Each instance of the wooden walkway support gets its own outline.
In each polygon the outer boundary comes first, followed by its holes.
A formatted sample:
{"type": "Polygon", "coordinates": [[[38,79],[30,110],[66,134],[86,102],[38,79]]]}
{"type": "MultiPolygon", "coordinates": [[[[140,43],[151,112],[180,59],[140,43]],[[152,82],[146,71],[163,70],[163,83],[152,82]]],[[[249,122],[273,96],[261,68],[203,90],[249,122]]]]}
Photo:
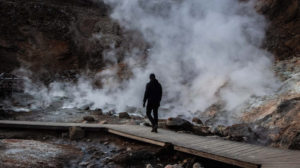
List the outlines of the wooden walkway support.
{"type": "Polygon", "coordinates": [[[150,128],[136,125],[124,125],[94,124],[72,123],[61,123],[41,122],[19,121],[10,121],[0,120],[0,127],[39,129],[57,129],[68,130],[69,127],[74,126],[79,126],[86,130],[97,131],[103,130],[121,136],[156,145],[163,146],[166,142],[171,143],[174,145],[175,150],[184,152],[206,158],[230,164],[247,168],[300,168],[300,151],[279,149],[259,146],[243,143],[222,140],[213,138],[205,137],[182,133],[178,133],[171,131],[159,129],[157,134],[150,132],[150,128]]]}

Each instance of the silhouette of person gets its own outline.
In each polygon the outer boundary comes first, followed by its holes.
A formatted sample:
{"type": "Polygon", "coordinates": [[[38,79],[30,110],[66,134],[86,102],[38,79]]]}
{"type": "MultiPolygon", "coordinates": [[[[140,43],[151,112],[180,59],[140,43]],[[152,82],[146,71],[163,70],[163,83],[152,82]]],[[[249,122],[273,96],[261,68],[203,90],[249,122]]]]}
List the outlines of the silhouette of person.
{"type": "Polygon", "coordinates": [[[143,107],[145,107],[146,101],[148,101],[147,104],[146,113],[152,125],[152,131],[150,132],[154,132],[157,133],[158,123],[158,108],[159,108],[162,96],[162,89],[161,85],[158,81],[155,76],[155,74],[150,74],[150,81],[151,82],[147,83],[143,101],[143,107]],[[154,118],[152,117],[151,113],[153,110],[153,114],[154,118]]]}

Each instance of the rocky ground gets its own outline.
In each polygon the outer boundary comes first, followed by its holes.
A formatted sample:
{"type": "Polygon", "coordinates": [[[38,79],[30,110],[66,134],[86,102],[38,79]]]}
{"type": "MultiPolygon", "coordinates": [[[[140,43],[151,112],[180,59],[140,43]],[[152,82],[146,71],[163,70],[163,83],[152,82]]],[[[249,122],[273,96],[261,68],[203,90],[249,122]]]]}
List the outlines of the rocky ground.
{"type": "Polygon", "coordinates": [[[84,132],[84,135],[80,135],[78,129],[75,134],[73,131],[68,132],[43,130],[29,130],[0,129],[0,146],[1,150],[0,159],[1,157],[0,166],[3,167],[13,168],[34,167],[56,168],[65,167],[86,167],[90,168],[94,167],[113,168],[139,168],[143,167],[152,168],[150,167],[161,168],[165,167],[172,168],[192,168],[190,167],[198,168],[202,167],[213,168],[229,167],[236,168],[233,166],[213,161],[174,151],[171,146],[159,147],[120,137],[103,132],[84,132]]]}

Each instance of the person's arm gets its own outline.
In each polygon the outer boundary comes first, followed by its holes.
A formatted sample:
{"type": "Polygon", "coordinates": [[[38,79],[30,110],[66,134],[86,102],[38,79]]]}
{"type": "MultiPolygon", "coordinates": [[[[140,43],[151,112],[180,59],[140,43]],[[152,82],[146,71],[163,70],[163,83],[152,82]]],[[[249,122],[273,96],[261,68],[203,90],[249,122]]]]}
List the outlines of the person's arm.
{"type": "Polygon", "coordinates": [[[148,91],[149,93],[148,85],[147,83],[144,95],[143,104],[144,108],[145,106],[145,104],[148,98],[148,93],[149,95],[148,91]]]}
{"type": "Polygon", "coordinates": [[[163,93],[161,84],[159,84],[159,90],[160,96],[159,103],[161,101],[162,97],[162,91],[163,93]]]}

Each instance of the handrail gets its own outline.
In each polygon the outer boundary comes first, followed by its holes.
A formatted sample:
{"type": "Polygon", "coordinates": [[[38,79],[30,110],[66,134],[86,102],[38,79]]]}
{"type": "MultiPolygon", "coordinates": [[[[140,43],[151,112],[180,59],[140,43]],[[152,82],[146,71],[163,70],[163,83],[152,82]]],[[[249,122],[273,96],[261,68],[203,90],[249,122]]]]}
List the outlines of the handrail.
{"type": "Polygon", "coordinates": [[[20,78],[14,75],[8,74],[4,72],[4,74],[3,72],[0,76],[0,85],[2,85],[3,84],[5,80],[12,81],[12,84],[10,88],[13,90],[15,90],[13,89],[20,90],[18,89],[13,87],[14,81],[17,80],[16,82],[18,82],[19,84],[20,78]]]}
{"type": "Polygon", "coordinates": [[[1,77],[5,75],[5,73],[2,73],[0,76],[0,78],[3,78],[1,77]]]}

